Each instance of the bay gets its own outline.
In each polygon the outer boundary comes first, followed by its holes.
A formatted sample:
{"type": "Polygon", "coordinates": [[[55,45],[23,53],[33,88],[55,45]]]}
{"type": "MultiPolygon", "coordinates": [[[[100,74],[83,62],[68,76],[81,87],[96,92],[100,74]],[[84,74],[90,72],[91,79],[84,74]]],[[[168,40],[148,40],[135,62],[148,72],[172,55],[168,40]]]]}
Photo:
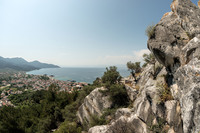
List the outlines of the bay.
{"type": "MultiPolygon", "coordinates": [[[[27,74],[42,75],[46,74],[49,75],[54,75],[54,78],[58,80],[64,80],[62,81],[71,80],[75,80],[76,82],[80,82],[93,83],[94,80],[98,77],[102,77],[104,73],[106,70],[106,68],[46,68],[44,69],[36,70],[28,72],[27,73],[27,74]]],[[[118,68],[117,70],[119,71],[121,76],[124,77],[126,77],[130,75],[130,72],[125,68],[118,68]]]]}

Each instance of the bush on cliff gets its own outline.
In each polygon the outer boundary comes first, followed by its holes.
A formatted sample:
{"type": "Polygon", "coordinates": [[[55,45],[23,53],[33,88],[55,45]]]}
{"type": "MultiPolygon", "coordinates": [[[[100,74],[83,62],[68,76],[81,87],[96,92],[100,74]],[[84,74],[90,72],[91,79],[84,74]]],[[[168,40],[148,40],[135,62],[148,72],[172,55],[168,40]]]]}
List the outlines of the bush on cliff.
{"type": "Polygon", "coordinates": [[[111,99],[111,100],[113,103],[113,107],[120,107],[127,106],[129,103],[129,101],[127,93],[124,85],[116,84],[115,85],[111,85],[109,88],[109,92],[111,99]]]}
{"type": "Polygon", "coordinates": [[[108,89],[106,91],[102,91],[100,92],[105,93],[109,95],[110,95],[110,99],[113,103],[113,107],[118,107],[127,106],[129,101],[127,93],[124,85],[120,84],[121,76],[117,70],[117,67],[113,66],[112,65],[109,69],[107,68],[106,67],[106,72],[104,72],[104,75],[102,77],[102,81],[103,85],[108,89]]]}
{"type": "Polygon", "coordinates": [[[147,66],[147,64],[151,64],[155,65],[156,61],[156,59],[154,55],[152,54],[154,53],[149,53],[151,54],[143,54],[143,59],[145,62],[143,65],[143,67],[147,66]]]}
{"type": "Polygon", "coordinates": [[[169,100],[173,100],[173,97],[171,93],[170,88],[167,83],[163,83],[165,84],[158,84],[157,86],[159,89],[159,93],[160,91],[159,95],[160,97],[159,101],[162,105],[163,104],[167,101],[169,100]]]}
{"type": "Polygon", "coordinates": [[[130,61],[128,62],[127,63],[127,67],[130,72],[131,70],[131,73],[135,80],[135,82],[137,82],[137,78],[136,74],[141,72],[141,69],[140,62],[137,62],[133,63],[130,61]]]}
{"type": "Polygon", "coordinates": [[[146,31],[146,34],[150,39],[154,37],[155,35],[155,25],[153,24],[151,25],[150,25],[147,27],[145,33],[146,31]]]}
{"type": "Polygon", "coordinates": [[[117,72],[117,67],[115,66],[111,66],[108,68],[106,68],[106,72],[104,72],[104,74],[101,79],[102,79],[102,83],[112,85],[112,84],[116,84],[120,82],[121,78],[121,77],[118,71],[117,72]]]}

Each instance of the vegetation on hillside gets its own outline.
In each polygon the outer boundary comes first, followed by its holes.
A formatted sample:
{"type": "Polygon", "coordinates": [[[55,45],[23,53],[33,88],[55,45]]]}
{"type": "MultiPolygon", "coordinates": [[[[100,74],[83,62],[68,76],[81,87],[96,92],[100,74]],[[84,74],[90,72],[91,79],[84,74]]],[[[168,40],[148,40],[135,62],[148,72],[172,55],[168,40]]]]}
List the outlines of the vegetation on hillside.
{"type": "Polygon", "coordinates": [[[143,58],[145,62],[143,65],[143,67],[146,67],[148,63],[149,64],[153,65],[154,69],[153,67],[153,72],[151,72],[151,74],[153,77],[154,80],[155,78],[156,80],[157,76],[162,69],[163,67],[163,65],[159,64],[161,63],[156,62],[156,59],[153,53],[149,53],[151,54],[145,54],[144,53],[143,58]]]}
{"type": "Polygon", "coordinates": [[[112,85],[112,84],[116,84],[120,82],[121,78],[121,77],[118,71],[117,72],[117,67],[113,66],[109,67],[111,68],[106,68],[106,72],[104,72],[104,74],[101,79],[102,79],[102,83],[112,85]]]}
{"type": "Polygon", "coordinates": [[[142,69],[140,65],[140,62],[137,62],[133,63],[130,61],[128,62],[127,63],[127,67],[129,71],[130,71],[132,76],[134,77],[135,81],[136,82],[137,82],[137,78],[136,73],[140,73],[142,69]]]}
{"type": "Polygon", "coordinates": [[[65,132],[59,131],[57,132],[68,133],[79,133],[81,130],[81,126],[77,124],[76,115],[76,111],[83,101],[86,95],[87,95],[97,86],[85,86],[83,90],[79,91],[74,91],[73,93],[65,92],[60,92],[56,85],[51,85],[48,90],[44,90],[32,92],[25,92],[21,94],[12,95],[9,98],[16,107],[10,106],[3,106],[0,110],[0,132],[5,133],[9,132],[22,133],[46,133],[51,132],[51,130],[59,127],[63,127],[58,130],[65,128],[65,132]],[[61,124],[63,122],[66,124],[61,124]]]}
{"type": "Polygon", "coordinates": [[[153,53],[149,53],[151,54],[145,54],[143,55],[143,59],[145,62],[143,65],[143,67],[147,66],[147,64],[151,64],[155,65],[156,61],[155,56],[154,57],[153,53]]]}
{"type": "Polygon", "coordinates": [[[54,84],[51,85],[48,90],[32,91],[25,91],[21,94],[17,94],[9,96],[10,101],[16,106],[3,106],[0,110],[0,132],[7,133],[11,132],[20,133],[48,133],[53,131],[51,130],[57,129],[54,133],[79,133],[83,130],[83,126],[77,121],[76,113],[79,107],[83,102],[85,97],[93,90],[98,87],[103,86],[107,87],[109,89],[105,92],[101,92],[110,95],[111,99],[114,103],[112,108],[105,112],[105,114],[100,118],[92,117],[95,121],[90,125],[103,124],[107,123],[106,119],[107,115],[111,115],[110,113],[118,107],[120,107],[128,105],[128,97],[124,86],[120,83],[121,77],[116,67],[112,66],[114,67],[107,68],[102,78],[97,78],[92,85],[85,86],[82,90],[78,91],[74,91],[71,93],[62,91],[59,91],[59,87],[54,84]]]}
{"type": "Polygon", "coordinates": [[[106,93],[106,94],[110,95],[110,99],[113,103],[113,107],[118,107],[127,106],[129,101],[128,96],[126,91],[125,86],[120,83],[121,77],[121,76],[117,70],[117,67],[113,66],[109,67],[111,68],[106,68],[106,72],[104,72],[104,75],[102,77],[102,86],[104,86],[108,89],[107,90],[102,92],[102,93],[106,93]]]}
{"type": "Polygon", "coordinates": [[[157,84],[157,86],[159,89],[159,97],[160,95],[159,101],[162,105],[163,104],[167,101],[169,100],[173,100],[173,98],[172,94],[170,90],[170,88],[167,83],[163,83],[165,84],[157,84]]]}
{"type": "Polygon", "coordinates": [[[150,39],[154,37],[155,35],[155,25],[153,24],[151,25],[150,25],[147,27],[145,32],[146,34],[149,38],[150,39]]]}
{"type": "Polygon", "coordinates": [[[92,127],[98,125],[104,125],[109,123],[112,118],[113,120],[114,116],[114,115],[117,109],[123,107],[128,107],[129,103],[129,101],[126,89],[124,85],[119,81],[121,81],[121,77],[118,71],[117,72],[117,67],[113,66],[106,68],[106,71],[102,77],[103,78],[98,78],[94,81],[94,85],[95,84],[99,86],[103,86],[107,88],[107,90],[99,91],[102,93],[110,96],[110,100],[111,100],[113,104],[112,107],[105,110],[104,111],[101,117],[94,116],[92,115],[91,119],[91,123],[90,123],[89,127],[92,127]]]}

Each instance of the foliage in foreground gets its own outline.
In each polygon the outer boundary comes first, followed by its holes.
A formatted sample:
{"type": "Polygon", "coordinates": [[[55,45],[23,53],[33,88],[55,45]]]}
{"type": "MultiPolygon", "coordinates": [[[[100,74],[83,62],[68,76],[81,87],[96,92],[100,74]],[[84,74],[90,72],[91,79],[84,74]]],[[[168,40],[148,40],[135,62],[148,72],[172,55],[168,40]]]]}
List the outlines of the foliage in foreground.
{"type": "Polygon", "coordinates": [[[91,127],[98,125],[104,125],[109,124],[112,119],[114,119],[114,115],[117,109],[118,108],[112,108],[110,109],[105,109],[102,115],[102,116],[99,117],[95,115],[92,115],[91,120],[90,128],[91,127]]]}
{"type": "Polygon", "coordinates": [[[9,132],[22,133],[47,133],[52,131],[50,130],[62,127],[58,129],[63,133],[75,133],[81,131],[81,126],[76,124],[76,111],[82,102],[86,95],[88,95],[96,86],[85,86],[84,90],[78,91],[74,91],[73,93],[63,92],[58,91],[57,87],[54,85],[48,90],[44,90],[33,92],[26,92],[21,94],[10,96],[10,100],[17,106],[15,107],[10,106],[6,107],[6,106],[0,109],[0,132],[5,133],[9,132]],[[62,130],[65,129],[65,132],[62,130]],[[62,124],[60,123],[65,122],[62,124]]]}
{"type": "Polygon", "coordinates": [[[66,92],[58,92],[57,90],[49,89],[48,91],[42,90],[44,91],[38,91],[30,93],[26,93],[18,95],[14,95],[11,97],[11,101],[14,101],[15,104],[19,106],[13,107],[9,106],[9,107],[4,106],[0,111],[0,124],[1,122],[0,132],[14,132],[12,131],[24,133],[22,132],[31,133],[36,132],[45,133],[50,132],[51,129],[53,129],[57,128],[59,123],[63,122],[64,119],[62,114],[61,111],[66,105],[70,104],[74,101],[73,100],[77,98],[77,92],[70,94],[66,92]],[[21,100],[16,100],[18,98],[21,100]]]}

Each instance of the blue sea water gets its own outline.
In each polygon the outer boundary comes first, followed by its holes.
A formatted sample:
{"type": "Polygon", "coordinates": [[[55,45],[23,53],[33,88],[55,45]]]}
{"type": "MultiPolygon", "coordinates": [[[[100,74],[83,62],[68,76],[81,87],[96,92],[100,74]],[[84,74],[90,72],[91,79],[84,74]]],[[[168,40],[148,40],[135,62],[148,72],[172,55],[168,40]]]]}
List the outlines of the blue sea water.
{"type": "MultiPolygon", "coordinates": [[[[82,82],[93,83],[93,82],[97,77],[101,77],[104,73],[107,70],[104,68],[46,68],[44,69],[36,70],[28,72],[27,73],[27,74],[42,75],[46,74],[49,75],[54,75],[54,78],[58,80],[65,80],[63,81],[70,80],[74,80],[78,82],[82,82]]],[[[119,71],[121,76],[124,77],[126,77],[130,75],[130,71],[129,73],[128,70],[124,68],[118,68],[118,72],[119,71]]]]}

